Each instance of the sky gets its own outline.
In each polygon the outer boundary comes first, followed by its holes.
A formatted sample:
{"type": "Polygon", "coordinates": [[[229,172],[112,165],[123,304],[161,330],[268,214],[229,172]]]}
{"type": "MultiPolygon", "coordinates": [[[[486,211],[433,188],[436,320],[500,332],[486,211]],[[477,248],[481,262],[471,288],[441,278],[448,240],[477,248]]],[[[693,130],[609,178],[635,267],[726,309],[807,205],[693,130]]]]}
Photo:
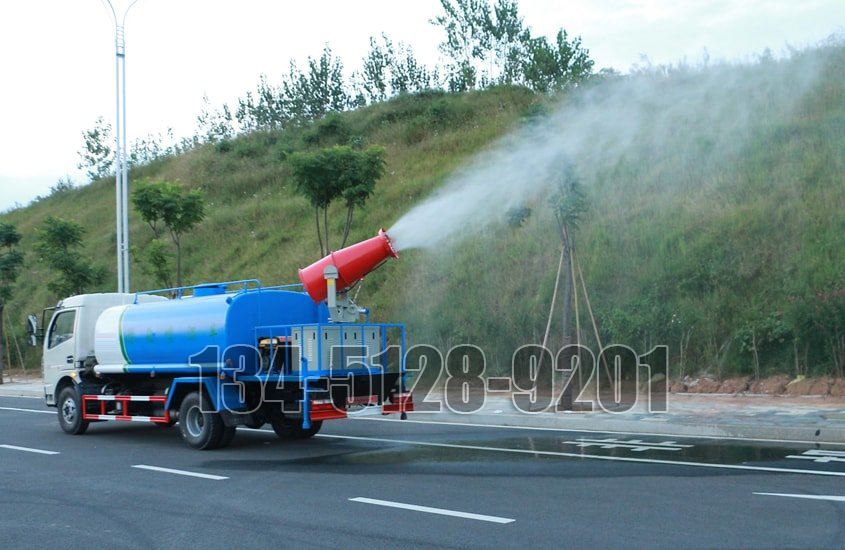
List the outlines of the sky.
{"type": "MultiPolygon", "coordinates": [[[[367,50],[369,37],[385,32],[392,40],[410,43],[419,59],[430,65],[443,62],[437,47],[442,38],[440,30],[428,22],[441,11],[439,0],[309,0],[138,0],[126,17],[127,131],[128,141],[172,128],[177,137],[193,134],[204,94],[215,105],[236,100],[265,74],[276,84],[291,59],[301,62],[320,53],[326,43],[342,58],[348,73],[358,67],[367,50]]],[[[76,167],[84,129],[92,127],[98,115],[113,123],[115,107],[114,26],[103,0],[0,0],[0,212],[48,193],[59,178],[69,177],[77,184],[88,183],[85,174],[76,167]]],[[[535,35],[553,36],[561,27],[582,39],[599,68],[611,67],[623,72],[647,59],[654,64],[710,59],[749,60],[768,47],[777,54],[790,46],[803,48],[845,31],[845,0],[519,0],[520,11],[535,35]]],[[[130,0],[112,0],[119,13],[130,0]]]]}

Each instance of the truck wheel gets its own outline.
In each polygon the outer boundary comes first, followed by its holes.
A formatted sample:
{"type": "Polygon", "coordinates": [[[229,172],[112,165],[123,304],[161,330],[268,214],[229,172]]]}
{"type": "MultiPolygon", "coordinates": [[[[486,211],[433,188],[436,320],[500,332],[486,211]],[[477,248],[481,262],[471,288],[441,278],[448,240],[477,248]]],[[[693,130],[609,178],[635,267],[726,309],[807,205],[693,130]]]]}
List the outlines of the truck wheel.
{"type": "Polygon", "coordinates": [[[212,407],[207,398],[196,392],[192,392],[185,397],[180,407],[179,418],[178,422],[181,435],[185,441],[190,447],[201,450],[208,450],[216,448],[220,445],[225,434],[225,426],[219,413],[202,411],[210,411],[212,407]]]}
{"type": "Polygon", "coordinates": [[[57,404],[59,424],[63,431],[69,434],[76,435],[84,434],[90,424],[82,419],[82,410],[81,399],[76,388],[70,386],[61,390],[57,404]]]}
{"type": "Polygon", "coordinates": [[[322,421],[316,421],[311,423],[311,427],[307,430],[303,430],[301,420],[282,416],[272,418],[271,422],[273,429],[279,438],[288,440],[291,439],[305,439],[310,438],[317,434],[320,430],[322,425],[322,421]]]}

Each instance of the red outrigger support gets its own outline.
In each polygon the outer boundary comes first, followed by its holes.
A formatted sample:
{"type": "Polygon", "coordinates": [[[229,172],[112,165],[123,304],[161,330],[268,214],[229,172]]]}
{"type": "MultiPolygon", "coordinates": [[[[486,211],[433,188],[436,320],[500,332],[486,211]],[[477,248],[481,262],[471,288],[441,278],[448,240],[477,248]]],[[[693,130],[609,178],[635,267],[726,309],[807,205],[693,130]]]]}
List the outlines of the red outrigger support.
{"type": "Polygon", "coordinates": [[[104,420],[127,421],[161,423],[166,424],[171,422],[169,411],[164,409],[164,416],[153,416],[129,415],[129,402],[137,402],[160,403],[163,408],[167,398],[166,396],[141,396],[119,395],[82,395],[82,419],[87,421],[104,420]],[[106,406],[108,401],[113,401],[119,403],[119,409],[121,414],[106,414],[106,406]],[[99,402],[100,406],[99,410],[99,414],[89,413],[87,405],[92,402],[99,402]]]}

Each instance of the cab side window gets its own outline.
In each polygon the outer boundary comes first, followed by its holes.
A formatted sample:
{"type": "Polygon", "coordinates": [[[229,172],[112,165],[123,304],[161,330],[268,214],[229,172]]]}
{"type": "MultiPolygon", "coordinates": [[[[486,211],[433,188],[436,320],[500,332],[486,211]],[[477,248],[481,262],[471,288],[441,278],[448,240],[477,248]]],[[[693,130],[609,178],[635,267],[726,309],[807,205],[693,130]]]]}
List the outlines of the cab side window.
{"type": "Polygon", "coordinates": [[[52,348],[68,340],[73,337],[75,318],[75,310],[71,310],[58,313],[55,317],[51,325],[48,342],[48,348],[52,348]]]}

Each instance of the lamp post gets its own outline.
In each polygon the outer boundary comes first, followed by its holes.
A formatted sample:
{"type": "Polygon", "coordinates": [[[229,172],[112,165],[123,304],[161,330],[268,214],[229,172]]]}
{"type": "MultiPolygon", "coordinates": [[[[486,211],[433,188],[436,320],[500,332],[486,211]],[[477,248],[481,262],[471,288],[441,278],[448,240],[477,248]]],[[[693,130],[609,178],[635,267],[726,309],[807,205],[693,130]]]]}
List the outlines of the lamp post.
{"type": "Polygon", "coordinates": [[[115,175],[116,207],[117,263],[118,293],[129,292],[130,286],[128,250],[128,179],[126,125],[125,52],[125,34],[124,30],[126,15],[137,0],[133,0],[125,9],[119,18],[111,0],[104,0],[112,15],[115,31],[116,63],[116,124],[115,175]]]}

